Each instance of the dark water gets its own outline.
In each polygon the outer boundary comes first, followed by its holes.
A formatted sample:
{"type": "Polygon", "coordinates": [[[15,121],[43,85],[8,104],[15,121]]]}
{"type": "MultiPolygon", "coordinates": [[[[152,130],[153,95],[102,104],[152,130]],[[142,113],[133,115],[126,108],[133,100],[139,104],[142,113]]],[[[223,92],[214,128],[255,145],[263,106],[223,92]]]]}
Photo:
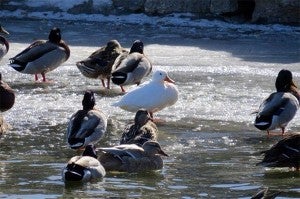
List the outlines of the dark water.
{"type": "MultiPolygon", "coordinates": [[[[206,37],[199,33],[191,36],[189,30],[185,35],[182,27],[176,32],[177,27],[157,27],[120,24],[116,25],[95,23],[60,21],[6,20],[2,25],[12,33],[9,37],[11,48],[8,54],[2,59],[0,69],[5,80],[15,89],[17,95],[15,107],[3,115],[13,128],[0,138],[0,198],[154,198],[248,198],[263,187],[283,191],[279,198],[300,198],[300,173],[285,169],[267,169],[256,165],[261,159],[257,152],[268,148],[282,138],[281,136],[267,137],[265,132],[261,132],[253,127],[253,112],[264,98],[274,90],[274,82],[279,69],[286,68],[292,70],[296,83],[300,83],[299,33],[282,34],[278,33],[263,34],[259,32],[248,35],[236,33],[225,33],[211,30],[204,35],[219,35],[219,39],[206,37]],[[164,168],[159,171],[139,174],[117,173],[109,173],[102,179],[84,184],[64,184],[61,179],[61,171],[67,160],[77,154],[67,147],[65,139],[67,122],[72,113],[81,107],[81,101],[84,90],[90,89],[96,92],[97,107],[104,111],[109,117],[109,128],[105,137],[97,146],[108,146],[117,144],[123,128],[133,120],[133,114],[110,105],[121,97],[120,89],[116,86],[109,91],[102,88],[99,80],[87,79],[83,77],[75,66],[75,62],[85,58],[100,46],[104,45],[109,39],[117,39],[125,47],[129,48],[134,39],[142,39],[145,44],[145,52],[153,62],[155,68],[162,68],[168,71],[170,76],[175,80],[180,92],[180,98],[175,105],[157,113],[157,117],[164,119],[164,123],[158,125],[159,131],[159,140],[163,148],[171,157],[164,158],[164,168]],[[52,81],[45,84],[34,82],[34,76],[18,73],[8,66],[8,58],[13,56],[37,38],[46,38],[52,25],[61,27],[64,40],[70,45],[71,53],[70,59],[60,67],[46,76],[52,81]]],[[[288,132],[300,132],[299,112],[288,127],[288,132]]]]}

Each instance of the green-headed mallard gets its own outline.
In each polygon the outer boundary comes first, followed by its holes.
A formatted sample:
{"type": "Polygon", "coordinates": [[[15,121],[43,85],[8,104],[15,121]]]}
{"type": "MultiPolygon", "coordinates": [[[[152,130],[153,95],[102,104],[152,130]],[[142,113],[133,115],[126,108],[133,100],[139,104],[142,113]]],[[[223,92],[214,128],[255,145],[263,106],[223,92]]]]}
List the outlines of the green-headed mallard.
{"type": "Polygon", "coordinates": [[[99,110],[94,108],[95,104],[95,100],[94,93],[90,91],[86,91],[82,101],[83,109],[78,111],[72,115],[68,124],[67,133],[67,141],[70,147],[74,149],[84,148],[88,145],[97,143],[101,139],[105,133],[107,128],[107,118],[103,112],[99,110]]]}
{"type": "Polygon", "coordinates": [[[299,102],[300,96],[295,85],[292,80],[292,73],[287,70],[281,70],[278,75],[276,81],[275,85],[276,85],[277,92],[272,93],[269,97],[264,100],[260,106],[258,111],[256,113],[255,124],[254,122],[255,127],[261,130],[266,130],[269,135],[269,130],[273,130],[277,128],[282,128],[282,134],[286,133],[285,132],[285,128],[289,122],[293,119],[299,107],[299,102]]]}
{"type": "Polygon", "coordinates": [[[47,41],[45,40],[37,40],[24,50],[18,54],[14,57],[10,59],[11,61],[10,66],[16,70],[22,73],[29,74],[35,74],[35,81],[39,80],[37,74],[41,74],[43,78],[43,82],[47,81],[46,80],[45,75],[46,73],[55,69],[64,62],[70,57],[70,50],[66,43],[61,39],[61,33],[59,28],[52,28],[47,41]]]}
{"type": "Polygon", "coordinates": [[[120,86],[123,92],[125,92],[124,87],[122,86],[135,84],[139,85],[144,77],[148,76],[151,73],[152,69],[152,65],[149,59],[145,56],[143,51],[144,47],[143,42],[139,40],[135,40],[131,48],[129,53],[125,53],[120,55],[115,61],[114,66],[113,64],[112,78],[111,78],[114,84],[116,84],[120,86]]]}
{"type": "Polygon", "coordinates": [[[63,169],[62,174],[62,178],[64,182],[79,181],[83,182],[87,182],[91,180],[103,177],[106,175],[105,169],[104,168],[101,164],[97,158],[97,156],[93,146],[92,145],[88,145],[85,149],[82,155],[83,156],[75,156],[73,157],[68,161],[67,166],[63,169]]]}

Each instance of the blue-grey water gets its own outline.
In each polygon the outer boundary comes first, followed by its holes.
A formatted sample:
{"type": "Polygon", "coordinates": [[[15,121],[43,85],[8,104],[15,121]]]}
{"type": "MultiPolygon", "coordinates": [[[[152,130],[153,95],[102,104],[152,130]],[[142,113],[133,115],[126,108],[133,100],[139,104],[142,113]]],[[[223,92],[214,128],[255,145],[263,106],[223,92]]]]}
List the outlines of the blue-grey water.
{"type": "MultiPolygon", "coordinates": [[[[300,173],[287,169],[268,169],[255,165],[263,158],[257,152],[267,149],[283,137],[280,136],[267,137],[265,132],[258,131],[253,125],[254,115],[250,114],[257,109],[262,100],[275,90],[274,83],[277,73],[283,68],[291,70],[298,85],[300,85],[300,48],[299,31],[275,32],[228,30],[224,31],[214,28],[207,30],[196,28],[192,30],[188,27],[161,26],[130,24],[114,24],[97,22],[45,20],[40,21],[26,19],[22,20],[6,19],[1,23],[11,34],[7,37],[10,42],[10,52],[0,61],[0,70],[4,80],[16,91],[16,102],[13,108],[2,115],[13,128],[0,138],[0,198],[160,198],[249,198],[263,187],[283,191],[279,198],[300,198],[300,173]],[[157,113],[156,117],[163,119],[164,123],[158,125],[159,131],[158,139],[164,150],[171,156],[164,158],[164,168],[159,171],[139,174],[133,173],[109,173],[102,179],[84,184],[65,185],[61,179],[61,170],[69,158],[77,154],[68,148],[65,139],[67,122],[70,116],[81,107],[81,102],[84,91],[88,89],[95,91],[97,107],[109,116],[109,127],[105,138],[96,146],[109,146],[117,144],[124,127],[133,120],[134,114],[110,105],[122,96],[119,86],[113,85],[112,90],[103,89],[100,80],[83,78],[74,62],[84,59],[110,39],[116,39],[127,49],[136,38],[144,41],[146,55],[153,61],[154,69],[159,68],[167,70],[176,83],[180,92],[179,99],[176,104],[157,113]],[[71,53],[70,59],[57,69],[46,74],[51,83],[36,83],[33,75],[21,74],[8,66],[9,59],[25,48],[36,39],[47,38],[49,30],[55,25],[62,29],[63,39],[70,45],[71,53]]],[[[288,127],[288,133],[300,131],[299,112],[288,127]]]]}

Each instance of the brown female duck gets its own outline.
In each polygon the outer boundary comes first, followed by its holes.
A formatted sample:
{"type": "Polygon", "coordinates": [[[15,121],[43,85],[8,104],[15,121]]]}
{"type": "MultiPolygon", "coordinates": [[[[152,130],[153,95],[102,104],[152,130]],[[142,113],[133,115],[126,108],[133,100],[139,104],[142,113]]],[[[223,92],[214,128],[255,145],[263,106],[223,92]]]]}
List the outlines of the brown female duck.
{"type": "Polygon", "coordinates": [[[113,65],[115,60],[120,54],[128,52],[128,51],[121,47],[120,43],[116,40],[110,40],[107,44],[91,54],[88,58],[78,62],[76,64],[81,73],[85,76],[89,78],[100,78],[103,86],[105,88],[105,84],[104,80],[107,79],[107,88],[110,89],[110,80],[112,68],[113,65]]]}
{"type": "Polygon", "coordinates": [[[136,145],[141,146],[147,141],[156,141],[157,139],[158,130],[156,124],[152,122],[152,117],[151,119],[150,114],[147,110],[143,109],[140,109],[136,114],[134,120],[134,124],[130,125],[126,128],[122,134],[121,141],[120,139],[120,144],[138,144],[136,145]]]}
{"type": "Polygon", "coordinates": [[[300,134],[296,134],[287,138],[281,139],[278,143],[274,145],[269,149],[261,152],[264,156],[263,160],[259,163],[256,165],[261,165],[267,167],[287,167],[294,168],[299,171],[300,167],[300,134]]]}
{"type": "Polygon", "coordinates": [[[160,143],[153,141],[146,141],[141,148],[135,144],[129,144],[119,145],[114,147],[104,148],[98,148],[103,153],[98,158],[101,163],[104,167],[106,171],[132,172],[142,172],[152,170],[160,170],[163,166],[163,161],[161,156],[168,156],[161,148],[160,143]]]}

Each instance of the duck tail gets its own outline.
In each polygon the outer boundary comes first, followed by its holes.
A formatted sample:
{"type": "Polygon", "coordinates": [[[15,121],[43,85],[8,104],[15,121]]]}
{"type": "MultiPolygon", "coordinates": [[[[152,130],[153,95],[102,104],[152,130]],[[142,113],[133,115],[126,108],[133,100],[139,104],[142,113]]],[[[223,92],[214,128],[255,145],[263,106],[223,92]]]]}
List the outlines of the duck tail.
{"type": "Polygon", "coordinates": [[[112,78],[111,79],[113,83],[117,85],[121,85],[125,83],[127,79],[127,75],[126,73],[115,71],[117,72],[113,72],[112,74],[112,78]]]}

